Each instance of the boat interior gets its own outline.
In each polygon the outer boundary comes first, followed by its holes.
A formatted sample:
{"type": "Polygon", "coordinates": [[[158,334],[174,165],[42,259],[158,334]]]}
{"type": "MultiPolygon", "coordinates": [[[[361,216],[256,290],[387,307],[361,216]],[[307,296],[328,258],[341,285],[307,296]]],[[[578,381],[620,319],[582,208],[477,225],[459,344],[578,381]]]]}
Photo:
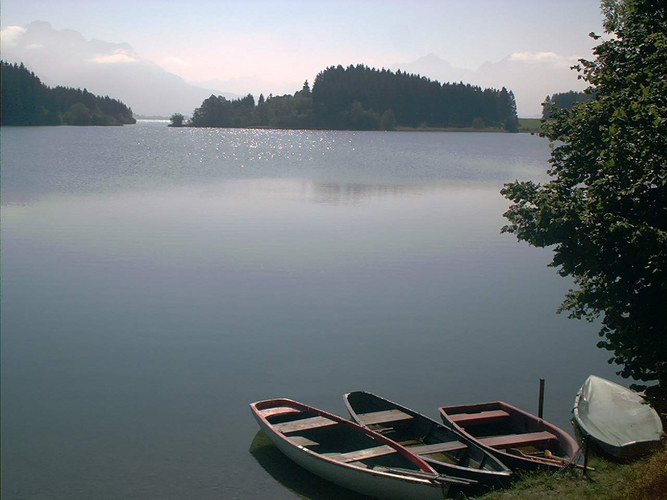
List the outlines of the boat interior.
{"type": "Polygon", "coordinates": [[[347,396],[351,408],[363,408],[362,413],[356,412],[357,417],[362,424],[401,444],[433,465],[442,463],[464,468],[481,469],[503,471],[502,465],[493,460],[489,460],[487,453],[477,447],[470,446],[459,438],[457,434],[448,428],[436,422],[426,418],[417,418],[406,411],[397,408],[389,402],[366,393],[352,393],[347,396]]]}
{"type": "Polygon", "coordinates": [[[258,412],[267,419],[273,428],[295,444],[336,461],[366,468],[398,468],[419,471],[420,467],[402,455],[394,448],[373,438],[371,435],[360,432],[357,428],[343,420],[339,421],[331,419],[308,409],[295,408],[290,406],[283,406],[263,409],[258,412]]]}
{"type": "Polygon", "coordinates": [[[515,411],[512,407],[489,404],[472,407],[463,406],[446,408],[446,412],[450,420],[456,424],[480,442],[489,447],[519,456],[555,458],[568,456],[567,452],[560,447],[560,443],[557,435],[543,420],[529,417],[521,412],[515,411]]]}

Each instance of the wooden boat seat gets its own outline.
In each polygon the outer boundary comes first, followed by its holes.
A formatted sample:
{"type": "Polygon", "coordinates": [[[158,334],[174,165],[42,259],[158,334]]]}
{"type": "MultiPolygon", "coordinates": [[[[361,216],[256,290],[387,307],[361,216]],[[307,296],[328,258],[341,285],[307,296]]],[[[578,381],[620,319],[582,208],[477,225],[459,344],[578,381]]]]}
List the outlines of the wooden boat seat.
{"type": "Polygon", "coordinates": [[[288,422],[273,424],[274,429],[283,433],[284,434],[306,430],[335,425],[339,422],[322,416],[312,417],[288,422]]]}
{"type": "Polygon", "coordinates": [[[465,449],[468,447],[466,444],[459,441],[449,441],[451,442],[446,442],[422,445],[412,446],[406,446],[410,451],[418,455],[427,455],[435,453],[439,453],[455,451],[465,449]]]}
{"type": "Polygon", "coordinates": [[[346,463],[357,461],[359,461],[395,453],[397,450],[388,445],[384,445],[375,447],[344,453],[329,455],[329,458],[346,463]]]}
{"type": "Polygon", "coordinates": [[[368,425],[392,422],[411,419],[414,417],[397,409],[393,409],[391,410],[386,410],[357,414],[358,417],[363,425],[368,425]]]}
{"type": "Polygon", "coordinates": [[[543,431],[541,432],[507,435],[482,438],[478,438],[479,441],[485,445],[497,449],[536,445],[545,443],[552,440],[557,440],[557,437],[548,431],[543,431]]]}
{"type": "Polygon", "coordinates": [[[272,407],[257,411],[259,414],[265,417],[268,417],[276,415],[280,415],[298,413],[301,411],[291,407],[272,407]]]}
{"type": "Polygon", "coordinates": [[[308,447],[311,446],[317,446],[320,444],[316,442],[311,440],[304,436],[290,436],[289,439],[294,443],[300,446],[308,447]]]}
{"type": "Polygon", "coordinates": [[[503,410],[491,410],[487,411],[483,411],[474,413],[464,413],[447,415],[453,422],[461,426],[483,424],[497,422],[510,417],[509,413],[503,410]]]}

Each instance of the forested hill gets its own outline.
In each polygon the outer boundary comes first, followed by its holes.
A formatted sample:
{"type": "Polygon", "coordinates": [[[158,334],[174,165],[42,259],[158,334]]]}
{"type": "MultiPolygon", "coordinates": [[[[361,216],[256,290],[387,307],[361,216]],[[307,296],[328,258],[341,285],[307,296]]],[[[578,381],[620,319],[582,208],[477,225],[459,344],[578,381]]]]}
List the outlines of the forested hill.
{"type": "Polygon", "coordinates": [[[0,60],[2,87],[0,107],[1,111],[1,125],[119,125],[137,123],[132,114],[132,110],[120,101],[106,97],[98,97],[85,90],[62,87],[50,88],[42,83],[39,78],[22,64],[10,64],[0,60]]]}
{"type": "Polygon", "coordinates": [[[265,99],[261,94],[256,106],[252,95],[231,102],[222,97],[210,96],[194,111],[191,125],[209,127],[230,127],[263,126],[269,127],[367,130],[389,130],[399,127],[468,128],[499,128],[509,131],[517,131],[518,123],[514,94],[506,89],[486,89],[462,83],[442,83],[412,74],[373,69],[363,65],[344,67],[339,65],[325,70],[318,74],[311,90],[307,81],[302,89],[294,94],[265,99]]]}

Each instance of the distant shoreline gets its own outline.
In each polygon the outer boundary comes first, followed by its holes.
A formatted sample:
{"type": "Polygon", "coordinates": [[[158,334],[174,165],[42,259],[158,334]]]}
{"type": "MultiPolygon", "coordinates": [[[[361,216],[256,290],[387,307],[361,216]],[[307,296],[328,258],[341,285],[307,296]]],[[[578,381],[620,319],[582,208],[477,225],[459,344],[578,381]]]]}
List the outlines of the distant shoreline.
{"type": "MultiPolygon", "coordinates": [[[[465,127],[458,128],[456,127],[407,127],[403,126],[390,130],[369,130],[347,129],[309,128],[298,128],[280,127],[264,126],[260,125],[243,127],[197,127],[189,125],[178,126],[168,125],[168,128],[201,129],[220,129],[253,130],[284,130],[307,131],[327,131],[350,132],[449,132],[482,133],[498,133],[509,134],[513,133],[498,127],[479,128],[465,127]]],[[[158,119],[139,119],[136,121],[157,122],[167,122],[170,120],[158,119]]],[[[538,129],[532,130],[519,128],[519,133],[531,133],[538,132],[538,129]]]]}

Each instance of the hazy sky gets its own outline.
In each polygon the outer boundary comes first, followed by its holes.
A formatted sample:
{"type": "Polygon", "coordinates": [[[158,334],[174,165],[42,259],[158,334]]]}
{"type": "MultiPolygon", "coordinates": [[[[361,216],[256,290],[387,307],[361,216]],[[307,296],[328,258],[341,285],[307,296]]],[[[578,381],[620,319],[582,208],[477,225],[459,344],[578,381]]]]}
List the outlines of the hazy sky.
{"type": "Polygon", "coordinates": [[[456,67],[477,70],[485,61],[496,62],[508,57],[541,58],[545,54],[574,60],[578,57],[590,57],[593,41],[587,36],[590,31],[601,32],[600,0],[380,0],[334,1],[186,0],[1,0],[2,27],[23,26],[35,20],[49,21],[55,29],[72,29],[91,39],[130,44],[136,53],[191,82],[257,78],[265,81],[293,85],[306,79],[312,81],[317,73],[330,65],[363,63],[373,67],[392,67],[433,53],[456,67]]]}

